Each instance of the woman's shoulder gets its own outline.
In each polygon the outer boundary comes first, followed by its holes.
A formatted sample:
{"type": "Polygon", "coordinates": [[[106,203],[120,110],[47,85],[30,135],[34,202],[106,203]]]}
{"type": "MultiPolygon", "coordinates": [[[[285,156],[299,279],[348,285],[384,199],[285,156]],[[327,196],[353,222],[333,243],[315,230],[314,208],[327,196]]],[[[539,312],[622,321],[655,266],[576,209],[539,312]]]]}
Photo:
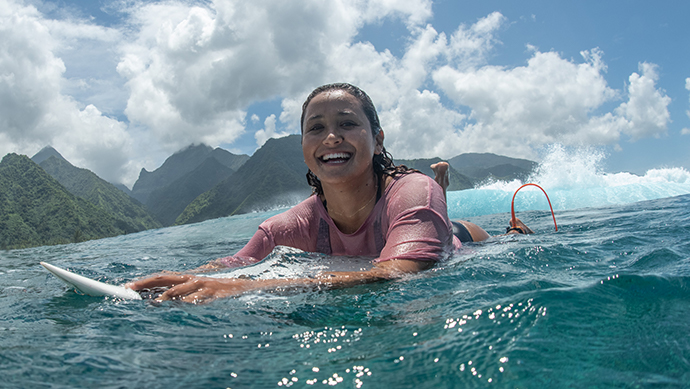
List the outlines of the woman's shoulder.
{"type": "Polygon", "coordinates": [[[422,173],[415,172],[411,172],[394,177],[391,181],[386,190],[386,196],[391,205],[400,205],[404,208],[408,208],[418,206],[429,206],[433,198],[443,195],[443,190],[432,178],[422,173]]]}
{"type": "Polygon", "coordinates": [[[419,190],[428,190],[432,188],[435,181],[430,177],[420,172],[408,172],[410,173],[401,174],[391,178],[391,183],[387,186],[392,190],[410,190],[414,191],[419,190]]]}

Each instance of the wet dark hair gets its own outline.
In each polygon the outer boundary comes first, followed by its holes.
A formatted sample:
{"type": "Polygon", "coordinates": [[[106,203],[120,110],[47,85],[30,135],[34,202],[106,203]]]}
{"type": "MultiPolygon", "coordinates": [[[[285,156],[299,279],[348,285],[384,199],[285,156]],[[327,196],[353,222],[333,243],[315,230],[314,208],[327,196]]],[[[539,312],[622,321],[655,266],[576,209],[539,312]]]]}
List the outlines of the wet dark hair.
{"type": "MultiPolygon", "coordinates": [[[[364,91],[357,87],[348,83],[334,83],[320,86],[312,91],[303,104],[300,125],[302,133],[305,118],[306,110],[310,102],[318,95],[325,92],[341,90],[346,92],[357,98],[361,105],[364,113],[368,120],[374,137],[382,130],[377,112],[371,98],[364,91]]],[[[385,176],[394,176],[418,171],[417,170],[408,168],[404,165],[395,166],[391,154],[382,146],[382,153],[373,155],[373,167],[379,181],[385,176]]],[[[323,189],[320,181],[316,175],[309,169],[306,176],[308,184],[312,187],[313,194],[323,195],[323,189]]]]}

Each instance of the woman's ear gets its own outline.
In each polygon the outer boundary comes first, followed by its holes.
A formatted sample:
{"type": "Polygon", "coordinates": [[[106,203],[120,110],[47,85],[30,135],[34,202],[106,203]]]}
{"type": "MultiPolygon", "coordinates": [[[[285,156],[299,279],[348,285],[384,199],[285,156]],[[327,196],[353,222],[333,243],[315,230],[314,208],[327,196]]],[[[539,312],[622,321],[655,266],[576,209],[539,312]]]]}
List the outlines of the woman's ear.
{"type": "Polygon", "coordinates": [[[379,130],[379,131],[375,137],[375,144],[376,142],[375,149],[375,154],[381,154],[383,150],[384,132],[383,130],[379,130]]]}

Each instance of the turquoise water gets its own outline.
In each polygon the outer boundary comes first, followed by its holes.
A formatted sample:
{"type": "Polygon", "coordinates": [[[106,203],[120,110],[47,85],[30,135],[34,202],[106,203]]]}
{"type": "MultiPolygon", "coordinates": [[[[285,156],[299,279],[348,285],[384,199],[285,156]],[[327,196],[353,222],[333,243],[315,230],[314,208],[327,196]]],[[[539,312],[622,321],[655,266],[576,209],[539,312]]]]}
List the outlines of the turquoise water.
{"type": "MultiPolygon", "coordinates": [[[[538,234],[506,237],[464,247],[460,253],[432,270],[400,280],[339,290],[297,291],[286,294],[257,293],[196,305],[90,297],[76,294],[38,265],[43,260],[110,283],[121,283],[164,269],[185,270],[240,249],[262,220],[276,212],[233,217],[77,244],[0,252],[0,387],[197,388],[329,387],[353,388],[412,387],[435,388],[495,387],[499,388],[690,387],[690,182],[687,171],[660,170],[637,178],[596,173],[579,181],[540,178],[557,210],[558,232],[537,191],[523,189],[516,198],[516,211],[538,234]]],[[[468,218],[496,234],[506,229],[512,185],[498,185],[448,194],[451,215],[468,218]],[[472,202],[473,214],[467,216],[461,204],[472,202]]],[[[347,268],[350,260],[303,253],[283,247],[257,266],[237,271],[255,277],[288,277],[316,270],[347,268]]]]}

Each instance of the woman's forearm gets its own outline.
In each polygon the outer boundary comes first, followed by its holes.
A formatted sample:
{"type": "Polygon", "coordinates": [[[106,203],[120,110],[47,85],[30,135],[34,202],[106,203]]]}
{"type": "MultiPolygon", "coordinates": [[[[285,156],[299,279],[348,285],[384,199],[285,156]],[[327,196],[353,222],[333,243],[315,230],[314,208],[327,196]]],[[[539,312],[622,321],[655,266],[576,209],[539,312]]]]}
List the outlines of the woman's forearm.
{"type": "Polygon", "coordinates": [[[206,301],[221,297],[226,297],[260,290],[277,292],[305,288],[340,288],[397,278],[407,273],[413,273],[432,266],[429,262],[402,260],[392,260],[379,263],[374,268],[364,271],[340,272],[324,272],[312,277],[303,278],[281,279],[216,278],[191,275],[176,275],[164,274],[129,283],[127,287],[136,290],[164,287],[169,288],[159,296],[157,300],[178,300],[195,303],[206,301]]]}
{"type": "Polygon", "coordinates": [[[264,279],[252,280],[250,288],[254,290],[274,290],[278,291],[304,287],[309,288],[343,288],[357,285],[370,283],[395,278],[394,274],[375,268],[370,270],[364,271],[342,272],[327,272],[321,273],[312,277],[304,278],[276,279],[264,279]]]}
{"type": "Polygon", "coordinates": [[[267,279],[251,280],[256,283],[250,287],[255,290],[284,290],[303,287],[312,288],[344,288],[353,286],[398,278],[405,274],[414,273],[431,267],[433,263],[420,261],[400,260],[392,260],[379,263],[370,270],[360,271],[349,271],[323,272],[311,277],[306,278],[284,279],[267,279]]]}

